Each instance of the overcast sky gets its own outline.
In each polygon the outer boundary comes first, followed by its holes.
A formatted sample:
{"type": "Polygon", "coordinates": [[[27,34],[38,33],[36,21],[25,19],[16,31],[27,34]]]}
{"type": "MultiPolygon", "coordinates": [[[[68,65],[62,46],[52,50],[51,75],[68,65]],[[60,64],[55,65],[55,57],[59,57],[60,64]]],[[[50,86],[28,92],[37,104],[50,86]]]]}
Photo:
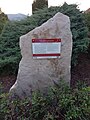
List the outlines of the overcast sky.
{"type": "MultiPolygon", "coordinates": [[[[7,14],[14,13],[12,14],[18,13],[22,13],[28,15],[26,14],[30,14],[31,16],[32,10],[32,5],[31,7],[33,0],[0,0],[0,6],[3,12],[7,14]]],[[[89,8],[90,8],[90,0],[48,0],[49,7],[50,6],[54,6],[61,5],[65,2],[67,2],[69,4],[76,3],[74,4],[79,4],[80,11],[81,10],[85,10],[89,8]]]]}

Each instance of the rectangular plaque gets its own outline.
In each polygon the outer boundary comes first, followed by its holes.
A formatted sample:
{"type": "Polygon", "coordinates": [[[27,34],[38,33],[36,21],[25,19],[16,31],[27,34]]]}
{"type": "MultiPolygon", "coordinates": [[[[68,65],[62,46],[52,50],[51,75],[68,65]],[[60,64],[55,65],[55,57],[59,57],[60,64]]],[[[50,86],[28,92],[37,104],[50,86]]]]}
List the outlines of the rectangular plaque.
{"type": "Polygon", "coordinates": [[[60,58],[60,57],[61,53],[60,55],[61,51],[61,39],[32,39],[32,46],[33,58],[60,58]]]}

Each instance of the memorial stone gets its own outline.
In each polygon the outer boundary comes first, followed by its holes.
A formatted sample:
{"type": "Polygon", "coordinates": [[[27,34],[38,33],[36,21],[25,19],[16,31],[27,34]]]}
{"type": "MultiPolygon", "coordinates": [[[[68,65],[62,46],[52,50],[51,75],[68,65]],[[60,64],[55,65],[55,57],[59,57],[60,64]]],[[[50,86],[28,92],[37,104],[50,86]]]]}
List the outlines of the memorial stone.
{"type": "Polygon", "coordinates": [[[70,28],[70,21],[69,17],[59,12],[53,17],[46,22],[40,26],[34,29],[28,33],[20,37],[20,46],[22,58],[20,62],[19,67],[17,79],[15,83],[11,88],[10,91],[13,94],[11,95],[16,95],[22,98],[26,96],[32,97],[31,96],[32,92],[36,90],[44,91],[44,92],[49,88],[47,87],[52,86],[56,83],[57,83],[62,79],[66,81],[70,84],[71,74],[70,75],[71,62],[72,44],[72,34],[70,28]]]}

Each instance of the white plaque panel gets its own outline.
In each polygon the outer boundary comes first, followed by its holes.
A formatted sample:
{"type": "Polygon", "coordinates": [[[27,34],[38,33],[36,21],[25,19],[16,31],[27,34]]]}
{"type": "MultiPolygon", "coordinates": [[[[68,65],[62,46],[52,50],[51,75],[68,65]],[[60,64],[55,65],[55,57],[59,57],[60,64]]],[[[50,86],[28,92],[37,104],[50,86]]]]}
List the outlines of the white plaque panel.
{"type": "Polygon", "coordinates": [[[61,54],[60,55],[61,51],[61,39],[32,39],[32,46],[33,58],[60,58],[61,54]]]}

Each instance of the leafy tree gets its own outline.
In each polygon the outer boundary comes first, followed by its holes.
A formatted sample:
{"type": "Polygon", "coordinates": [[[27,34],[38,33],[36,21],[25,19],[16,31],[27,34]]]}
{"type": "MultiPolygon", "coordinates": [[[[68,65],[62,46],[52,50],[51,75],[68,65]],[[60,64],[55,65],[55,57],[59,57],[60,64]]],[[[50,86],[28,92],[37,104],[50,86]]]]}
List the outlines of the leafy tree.
{"type": "MultiPolygon", "coordinates": [[[[88,13],[84,13],[85,18],[87,27],[88,27],[89,32],[88,35],[90,39],[90,12],[86,12],[88,13]]],[[[89,43],[88,53],[90,54],[90,45],[89,43]]]]}
{"type": "Polygon", "coordinates": [[[6,16],[1,10],[1,7],[0,10],[0,35],[2,31],[4,26],[8,20],[7,14],[6,16]]]}
{"type": "Polygon", "coordinates": [[[34,0],[32,6],[32,13],[37,10],[40,9],[45,8],[43,7],[48,7],[48,0],[34,0]]]}
{"type": "Polygon", "coordinates": [[[71,29],[73,36],[73,49],[72,60],[72,64],[75,65],[77,60],[78,55],[82,52],[86,52],[87,51],[90,40],[89,39],[87,36],[88,35],[88,31],[83,14],[78,8],[77,10],[77,5],[73,4],[74,5],[68,5],[66,2],[63,6],[53,7],[41,9],[37,11],[31,16],[24,20],[16,22],[11,22],[7,23],[0,37],[0,73],[4,73],[6,70],[6,73],[13,74],[17,71],[18,67],[18,64],[21,57],[20,55],[19,42],[19,37],[24,34],[25,34],[30,31],[36,27],[40,26],[42,24],[52,17],[58,12],[61,12],[69,16],[71,21],[71,29]]]}
{"type": "Polygon", "coordinates": [[[90,13],[88,13],[84,16],[86,16],[86,19],[87,25],[89,29],[90,32],[90,13]]]}
{"type": "Polygon", "coordinates": [[[86,13],[84,14],[87,26],[89,30],[90,33],[90,12],[88,13],[86,13]]]}

